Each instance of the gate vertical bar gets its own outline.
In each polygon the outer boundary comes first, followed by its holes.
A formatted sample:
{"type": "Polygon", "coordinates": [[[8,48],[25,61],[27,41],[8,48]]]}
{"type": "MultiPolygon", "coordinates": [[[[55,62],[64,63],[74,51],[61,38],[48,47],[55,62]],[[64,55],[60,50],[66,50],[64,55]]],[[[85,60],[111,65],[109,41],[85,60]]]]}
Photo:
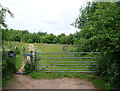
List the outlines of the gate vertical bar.
{"type": "Polygon", "coordinates": [[[40,67],[37,69],[42,69],[41,65],[39,65],[40,64],[42,59],[41,58],[42,54],[38,56],[39,58],[38,57],[39,61],[38,59],[38,66],[40,67]]]}
{"type": "Polygon", "coordinates": [[[37,62],[36,64],[37,60],[37,55],[35,51],[34,54],[34,68],[36,72],[37,68],[37,62]]]}
{"type": "Polygon", "coordinates": [[[70,60],[69,56],[70,56],[68,52],[68,72],[70,72],[70,60]]]}

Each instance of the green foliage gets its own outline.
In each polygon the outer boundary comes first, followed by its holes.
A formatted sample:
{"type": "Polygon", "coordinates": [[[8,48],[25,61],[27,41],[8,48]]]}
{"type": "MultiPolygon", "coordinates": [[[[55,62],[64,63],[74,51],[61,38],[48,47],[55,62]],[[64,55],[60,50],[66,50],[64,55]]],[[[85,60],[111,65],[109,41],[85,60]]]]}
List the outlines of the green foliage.
{"type": "Polygon", "coordinates": [[[25,69],[25,73],[28,74],[34,71],[34,66],[29,62],[27,62],[24,68],[25,69]]]}
{"type": "Polygon", "coordinates": [[[14,17],[13,13],[6,7],[3,7],[0,3],[0,26],[3,27],[7,27],[7,24],[5,23],[6,21],[5,22],[6,14],[7,13],[9,13],[11,17],[14,17]]]}
{"type": "Polygon", "coordinates": [[[33,43],[33,40],[31,39],[29,39],[25,42],[29,43],[33,43]]]}
{"type": "Polygon", "coordinates": [[[21,30],[23,31],[17,30],[9,29],[11,30],[7,29],[1,29],[0,32],[1,30],[3,34],[2,39],[2,40],[9,41],[16,41],[20,42],[33,43],[43,43],[54,44],[58,43],[63,44],[74,44],[74,34],[71,34],[67,36],[64,34],[59,35],[57,36],[52,34],[48,34],[45,32],[31,33],[30,33],[26,30],[21,30]]]}
{"type": "Polygon", "coordinates": [[[8,52],[3,51],[2,60],[2,85],[5,86],[6,85],[8,80],[11,78],[14,73],[16,73],[17,70],[16,67],[15,61],[15,57],[11,58],[7,57],[9,56],[5,54],[8,52]]]}
{"type": "Polygon", "coordinates": [[[51,34],[50,35],[42,36],[41,38],[41,42],[44,43],[54,44],[57,43],[57,37],[55,35],[51,34]]]}
{"type": "Polygon", "coordinates": [[[77,37],[75,41],[76,47],[76,51],[96,51],[105,53],[103,58],[99,60],[97,68],[98,70],[97,75],[101,75],[101,76],[105,77],[106,82],[112,87],[113,86],[117,88],[119,88],[120,86],[120,78],[119,80],[120,74],[120,63],[119,59],[120,47],[120,18],[119,20],[120,14],[120,2],[116,2],[112,3],[108,2],[95,2],[91,3],[87,3],[86,7],[80,9],[80,11],[81,15],[78,17],[73,25],[78,28],[81,29],[80,32],[77,32],[77,37]]]}
{"type": "MultiPolygon", "coordinates": [[[[2,86],[4,86],[8,83],[6,82],[11,79],[13,74],[17,71],[15,61],[15,57],[11,57],[11,59],[8,55],[6,50],[5,52],[4,46],[5,48],[4,41],[6,41],[7,40],[9,36],[6,36],[8,30],[6,29],[6,31],[2,32],[2,31],[1,27],[2,28],[7,28],[7,25],[5,20],[7,12],[11,17],[14,17],[13,13],[6,7],[4,7],[0,4],[0,33],[2,33],[2,41],[1,40],[0,42],[2,42],[2,82],[2,86]]],[[[1,48],[1,44],[0,46],[1,48]]]]}

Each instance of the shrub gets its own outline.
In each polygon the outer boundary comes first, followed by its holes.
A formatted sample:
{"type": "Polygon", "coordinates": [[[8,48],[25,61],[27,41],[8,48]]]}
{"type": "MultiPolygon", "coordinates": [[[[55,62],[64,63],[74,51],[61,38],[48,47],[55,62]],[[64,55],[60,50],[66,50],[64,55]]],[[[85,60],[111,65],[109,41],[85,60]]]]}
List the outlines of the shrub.
{"type": "Polygon", "coordinates": [[[2,82],[3,84],[1,85],[5,86],[6,85],[8,80],[11,78],[14,73],[16,73],[17,69],[16,68],[15,61],[15,57],[11,58],[8,57],[8,55],[5,55],[8,53],[4,51],[2,57],[2,82]]]}
{"type": "Polygon", "coordinates": [[[28,74],[34,71],[34,66],[29,62],[27,62],[24,68],[25,69],[25,73],[28,74]]]}

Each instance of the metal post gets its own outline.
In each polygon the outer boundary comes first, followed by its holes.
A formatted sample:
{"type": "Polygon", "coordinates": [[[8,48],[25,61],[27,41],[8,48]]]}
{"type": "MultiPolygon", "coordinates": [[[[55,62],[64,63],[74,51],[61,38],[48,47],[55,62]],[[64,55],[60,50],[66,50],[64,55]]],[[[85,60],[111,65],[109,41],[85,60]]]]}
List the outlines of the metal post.
{"type": "Polygon", "coordinates": [[[70,55],[68,53],[68,72],[70,72],[70,58],[69,57],[70,55]]]}

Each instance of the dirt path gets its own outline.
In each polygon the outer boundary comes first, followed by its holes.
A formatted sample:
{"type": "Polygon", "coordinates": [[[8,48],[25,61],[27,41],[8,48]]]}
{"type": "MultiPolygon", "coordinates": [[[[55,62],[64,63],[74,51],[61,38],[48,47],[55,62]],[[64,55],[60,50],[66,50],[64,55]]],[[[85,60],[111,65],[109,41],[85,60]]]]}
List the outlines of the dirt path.
{"type": "Polygon", "coordinates": [[[88,82],[83,80],[77,79],[67,78],[65,77],[61,79],[50,79],[52,80],[44,79],[34,79],[29,77],[25,75],[14,75],[14,77],[16,80],[15,82],[9,83],[7,87],[3,88],[6,89],[98,89],[92,85],[91,82],[88,82]]]}
{"type": "Polygon", "coordinates": [[[36,50],[33,44],[29,44],[28,49],[29,47],[29,51],[31,51],[35,52],[36,50]]]}

